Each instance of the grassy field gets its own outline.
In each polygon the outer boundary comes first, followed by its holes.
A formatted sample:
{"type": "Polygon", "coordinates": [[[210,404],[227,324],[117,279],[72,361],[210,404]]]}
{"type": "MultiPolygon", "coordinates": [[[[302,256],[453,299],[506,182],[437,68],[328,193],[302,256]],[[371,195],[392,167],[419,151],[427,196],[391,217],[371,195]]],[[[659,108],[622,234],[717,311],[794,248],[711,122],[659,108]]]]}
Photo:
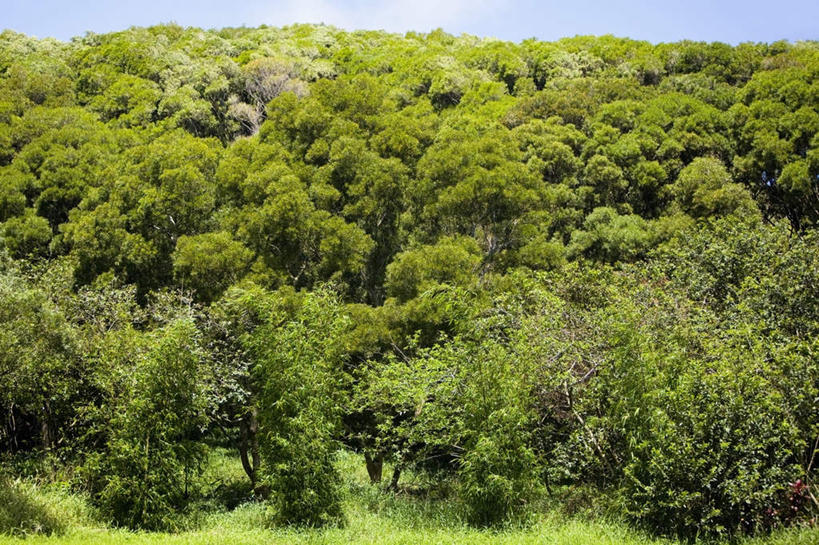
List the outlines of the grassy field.
{"type": "MultiPolygon", "coordinates": [[[[173,534],[128,532],[89,528],[73,529],[59,537],[36,536],[23,539],[0,536],[0,543],[19,543],[52,545],[111,544],[227,545],[236,544],[363,544],[395,545],[402,544],[539,544],[564,545],[605,545],[670,544],[674,542],[645,536],[619,525],[576,520],[545,520],[526,529],[495,532],[470,529],[464,527],[446,528],[422,527],[413,528],[401,527],[377,514],[355,513],[345,529],[298,531],[255,529],[245,527],[241,521],[226,517],[221,523],[204,529],[173,534]]],[[[767,538],[742,541],[747,545],[816,545],[819,541],[819,532],[814,530],[780,532],[767,538]]]]}
{"type": "MultiPolygon", "coordinates": [[[[368,484],[366,472],[358,457],[344,455],[339,462],[346,477],[346,527],[321,530],[297,530],[268,527],[266,508],[258,503],[244,503],[233,509],[224,508],[226,495],[243,477],[235,459],[224,452],[213,457],[203,480],[202,503],[180,520],[181,531],[174,533],[132,532],[112,529],[100,522],[82,499],[59,489],[44,489],[23,485],[35,502],[43,505],[59,529],[53,536],[31,535],[23,538],[0,535],[0,544],[84,545],[89,544],[112,545],[119,544],[226,545],[369,544],[389,545],[408,544],[474,544],[623,545],[673,545],[674,541],[651,537],[622,524],[585,516],[568,517],[555,509],[547,510],[526,526],[495,531],[470,528],[461,521],[457,507],[451,502],[410,493],[398,494],[386,493],[368,484]]],[[[819,529],[793,529],[762,538],[739,541],[745,545],[819,545],[819,529]]],[[[423,477],[408,475],[408,490],[424,488],[423,477]]],[[[38,530],[35,525],[29,525],[29,532],[38,530]]],[[[0,507],[0,522],[4,510],[0,507]]]]}

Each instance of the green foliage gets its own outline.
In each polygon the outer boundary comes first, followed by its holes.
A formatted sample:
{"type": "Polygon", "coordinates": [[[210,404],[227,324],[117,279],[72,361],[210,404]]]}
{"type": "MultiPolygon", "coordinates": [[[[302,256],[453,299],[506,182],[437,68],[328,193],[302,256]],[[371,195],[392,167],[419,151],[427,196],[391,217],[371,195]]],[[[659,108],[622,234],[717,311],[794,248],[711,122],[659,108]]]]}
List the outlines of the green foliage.
{"type": "MultiPolygon", "coordinates": [[[[790,412],[790,404],[765,376],[778,374],[776,369],[767,369],[752,358],[741,358],[735,362],[718,360],[699,365],[688,362],[684,371],[670,371],[675,374],[671,385],[655,393],[656,397],[643,409],[652,411],[648,433],[636,447],[632,459],[625,469],[628,480],[625,488],[631,513],[652,528],[679,535],[750,533],[766,529],[789,508],[786,490],[801,475],[795,454],[807,447],[790,412]]],[[[737,357],[730,353],[723,357],[737,357]]]]}
{"type": "Polygon", "coordinates": [[[348,324],[332,294],[320,291],[306,296],[294,315],[289,316],[273,307],[263,323],[247,341],[258,361],[255,371],[260,382],[259,406],[260,442],[270,485],[276,519],[283,523],[310,526],[321,526],[343,523],[339,476],[333,466],[334,453],[337,449],[336,438],[340,424],[344,360],[342,335],[348,324]]]}
{"type": "Polygon", "coordinates": [[[398,463],[422,467],[437,459],[431,466],[439,471],[450,464],[457,469],[467,519],[479,526],[496,525],[525,517],[530,504],[539,494],[539,464],[534,452],[529,431],[534,416],[528,404],[527,362],[499,344],[485,328],[498,326],[490,318],[471,316],[469,299],[464,292],[454,288],[435,295],[446,306],[455,305],[449,314],[459,317],[459,325],[468,329],[462,335],[421,350],[411,359],[393,359],[386,365],[374,366],[362,381],[357,396],[364,410],[372,411],[377,423],[375,443],[380,449],[397,450],[398,463]]]}
{"type": "Polygon", "coordinates": [[[40,535],[57,536],[92,524],[90,510],[82,497],[69,494],[66,490],[51,489],[21,480],[11,480],[6,477],[0,477],[0,535],[21,538],[40,535]]]}
{"type": "Polygon", "coordinates": [[[40,425],[36,443],[47,450],[64,438],[72,418],[73,405],[80,402],[82,390],[87,379],[77,358],[76,333],[61,310],[54,302],[45,288],[25,278],[21,272],[0,262],[0,403],[10,420],[0,431],[0,437],[9,451],[17,441],[15,430],[15,418],[35,418],[40,425]]]}
{"type": "Polygon", "coordinates": [[[475,367],[466,379],[465,394],[462,407],[464,413],[466,433],[465,452],[462,457],[458,473],[461,480],[462,494],[467,510],[467,518],[471,523],[481,526],[497,525],[512,520],[525,519],[540,491],[539,478],[540,469],[528,431],[531,427],[533,415],[529,411],[526,396],[525,371],[512,354],[496,349],[486,354],[476,353],[475,367]]]}
{"type": "Polygon", "coordinates": [[[674,196],[675,204],[684,212],[694,217],[711,217],[730,214],[745,215],[755,215],[756,207],[748,191],[739,184],[732,183],[730,175],[719,160],[711,158],[698,158],[682,170],[676,182],[669,188],[674,196]]]}
{"type": "MultiPolygon", "coordinates": [[[[173,320],[164,327],[142,338],[118,338],[111,341],[101,356],[121,358],[114,365],[106,387],[115,389],[116,405],[99,407],[101,432],[106,438],[103,449],[88,456],[85,469],[94,491],[93,499],[105,517],[109,517],[115,524],[133,528],[161,529],[173,526],[173,513],[185,504],[188,483],[198,471],[204,453],[196,438],[204,425],[206,396],[202,390],[205,383],[200,376],[201,351],[193,321],[184,317],[173,320]]],[[[116,337],[134,334],[126,330],[116,337]]]]}
{"type": "Polygon", "coordinates": [[[474,283],[477,270],[480,264],[480,249],[471,238],[453,238],[441,239],[437,244],[403,252],[387,267],[385,284],[388,294],[395,297],[400,301],[406,301],[414,298],[431,289],[443,284],[467,287],[474,283]]]}
{"type": "Polygon", "coordinates": [[[224,503],[250,492],[272,506],[247,507],[248,518],[307,526],[338,525],[344,518],[344,488],[334,457],[343,446],[365,456],[375,482],[386,463],[394,469],[389,488],[403,496],[409,471],[456,493],[463,520],[482,527],[532,520],[542,490],[606,496],[606,509],[656,533],[734,537],[816,517],[817,401],[819,146],[817,42],[754,44],[684,42],[654,44],[605,36],[516,44],[464,35],[346,31],[322,25],[201,30],[171,24],[79,38],[65,43],[0,32],[0,448],[24,459],[48,459],[51,469],[21,470],[85,490],[106,519],[122,527],[169,528],[193,524],[184,513],[223,501],[197,477],[209,446],[236,449],[249,483],[227,486],[224,503]]]}
{"type": "Polygon", "coordinates": [[[639,257],[647,251],[653,241],[654,237],[649,223],[639,216],[634,214],[624,215],[618,214],[614,209],[601,207],[593,210],[585,219],[583,229],[573,232],[571,242],[568,250],[570,254],[579,255],[605,262],[630,261],[639,257]]]}
{"type": "Polygon", "coordinates": [[[477,442],[464,456],[459,474],[461,480],[462,494],[467,510],[467,518],[473,524],[479,526],[495,526],[512,520],[525,518],[530,507],[529,503],[538,495],[538,465],[533,452],[521,440],[520,434],[505,435],[505,433],[518,431],[511,427],[506,429],[495,430],[489,435],[481,435],[477,442]]]}
{"type": "Polygon", "coordinates": [[[252,252],[225,232],[179,237],[174,255],[174,268],[177,276],[183,278],[183,285],[194,291],[198,296],[207,301],[216,299],[222,291],[239,280],[248,269],[253,257],[252,252]]]}
{"type": "Polygon", "coordinates": [[[5,245],[11,255],[18,258],[39,257],[46,255],[48,251],[48,245],[52,237],[52,232],[47,220],[32,213],[9,218],[3,225],[2,236],[5,245]]]}

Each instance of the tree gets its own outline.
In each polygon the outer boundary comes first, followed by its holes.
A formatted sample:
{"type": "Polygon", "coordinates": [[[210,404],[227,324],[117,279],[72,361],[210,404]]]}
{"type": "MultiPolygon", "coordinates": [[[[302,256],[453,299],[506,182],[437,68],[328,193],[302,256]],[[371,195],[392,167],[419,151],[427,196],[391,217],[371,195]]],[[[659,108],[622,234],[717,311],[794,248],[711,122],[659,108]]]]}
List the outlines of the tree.
{"type": "Polygon", "coordinates": [[[0,437],[8,450],[39,448],[48,452],[69,435],[68,428],[74,413],[73,403],[79,398],[87,378],[82,371],[77,352],[77,333],[61,310],[49,297],[45,291],[26,279],[4,260],[0,262],[0,348],[0,402],[4,414],[9,415],[9,423],[0,428],[0,437]]]}
{"type": "MultiPolygon", "coordinates": [[[[356,391],[356,400],[362,409],[373,412],[376,449],[394,458],[397,469],[413,465],[457,473],[460,478],[460,494],[469,522],[478,526],[493,526],[526,517],[530,503],[539,493],[539,467],[528,432],[533,418],[527,362],[502,340],[510,324],[498,323],[492,309],[481,315],[482,306],[460,288],[443,287],[436,294],[424,296],[440,300],[437,304],[450,308],[457,336],[443,338],[428,348],[412,344],[384,362],[371,362],[356,391]]],[[[392,486],[397,486],[399,471],[394,474],[392,486]]]]}
{"type": "Polygon", "coordinates": [[[14,258],[35,258],[47,255],[49,242],[52,238],[52,232],[47,220],[33,213],[32,209],[28,209],[26,214],[10,218],[2,224],[2,236],[5,247],[14,258]]]}
{"type": "Polygon", "coordinates": [[[674,205],[684,212],[696,218],[713,217],[735,213],[739,215],[747,215],[756,213],[757,208],[751,196],[745,188],[740,184],[733,183],[727,170],[719,160],[712,158],[698,158],[682,170],[676,182],[668,190],[674,197],[674,205]]]}
{"type": "Polygon", "coordinates": [[[182,286],[191,288],[198,297],[205,301],[212,301],[218,298],[225,289],[234,284],[248,271],[253,259],[253,253],[240,242],[234,240],[228,232],[216,232],[199,235],[179,237],[174,255],[174,266],[175,274],[181,281],[182,286]]]}
{"type": "Polygon", "coordinates": [[[621,215],[611,208],[600,207],[595,209],[586,217],[582,230],[578,230],[572,233],[571,244],[568,249],[570,255],[582,255],[589,258],[609,262],[632,260],[642,255],[648,249],[652,242],[653,234],[649,224],[641,217],[633,214],[621,215]]]}
{"type": "Polygon", "coordinates": [[[350,325],[332,293],[319,291],[304,298],[301,306],[291,317],[273,309],[264,322],[248,339],[248,347],[257,359],[256,373],[260,382],[259,406],[260,444],[277,520],[284,523],[311,526],[320,526],[343,523],[339,476],[332,463],[337,444],[343,398],[344,360],[342,334],[350,325]]]}
{"type": "Polygon", "coordinates": [[[206,380],[202,379],[202,351],[196,326],[190,318],[182,316],[154,331],[141,335],[127,328],[108,337],[97,356],[109,360],[100,370],[108,370],[99,379],[104,381],[106,403],[96,408],[95,431],[105,437],[101,448],[88,453],[84,469],[91,483],[94,501],[116,524],[131,528],[164,529],[174,526],[173,514],[183,507],[188,497],[188,485],[200,469],[204,451],[197,439],[206,424],[206,380]]]}

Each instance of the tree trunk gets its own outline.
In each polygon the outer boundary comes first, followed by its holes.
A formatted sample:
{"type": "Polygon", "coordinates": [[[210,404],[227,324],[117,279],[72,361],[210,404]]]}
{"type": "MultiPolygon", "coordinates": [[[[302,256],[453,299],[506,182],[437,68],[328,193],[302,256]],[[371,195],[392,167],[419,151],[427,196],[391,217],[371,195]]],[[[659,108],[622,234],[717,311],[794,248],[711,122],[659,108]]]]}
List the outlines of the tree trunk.
{"type": "Polygon", "coordinates": [[[240,421],[240,437],[239,448],[242,465],[251,482],[254,492],[257,497],[266,497],[266,487],[258,485],[258,476],[260,465],[260,456],[257,432],[258,432],[258,414],[257,410],[254,406],[249,412],[247,416],[240,421]]]}
{"type": "Polygon", "coordinates": [[[248,455],[250,447],[250,435],[248,422],[244,419],[239,421],[240,437],[238,447],[243,468],[251,482],[251,484],[255,486],[255,475],[248,455]]]}
{"type": "Polygon", "coordinates": [[[43,413],[41,423],[41,437],[42,447],[44,451],[50,451],[54,444],[54,439],[50,425],[51,417],[51,412],[50,405],[46,399],[43,408],[43,413]]]}
{"type": "Polygon", "coordinates": [[[41,442],[43,450],[46,451],[50,450],[51,446],[51,437],[49,425],[47,420],[43,419],[41,423],[41,442]]]}
{"type": "Polygon", "coordinates": [[[389,486],[389,490],[396,491],[398,490],[398,485],[401,473],[401,467],[398,465],[396,465],[393,471],[391,482],[389,486]]]}
{"type": "Polygon", "coordinates": [[[380,483],[382,479],[384,454],[379,453],[374,456],[369,452],[365,452],[365,458],[367,471],[372,484],[380,483]]]}

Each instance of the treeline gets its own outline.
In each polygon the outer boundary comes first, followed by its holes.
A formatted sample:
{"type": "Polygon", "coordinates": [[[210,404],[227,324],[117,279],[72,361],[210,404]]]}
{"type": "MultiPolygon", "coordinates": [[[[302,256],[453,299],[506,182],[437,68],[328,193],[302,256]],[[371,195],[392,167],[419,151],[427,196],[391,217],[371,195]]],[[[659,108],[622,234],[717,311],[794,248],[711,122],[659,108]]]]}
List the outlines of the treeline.
{"type": "Polygon", "coordinates": [[[413,467],[454,483],[468,521],[485,526],[525,518],[543,495],[570,494],[572,502],[597,502],[655,532],[685,536],[750,533],[809,520],[819,508],[813,484],[819,459],[819,245],[819,47],[815,42],[729,45],[686,42],[659,45],[608,37],[510,43],[465,36],[347,32],[323,26],[205,31],[168,25],[56,42],[3,31],[0,40],[0,441],[11,467],[44,454],[70,473],[72,486],[87,492],[106,519],[132,528],[167,528],[190,501],[187,488],[214,443],[237,448],[255,496],[272,504],[271,516],[282,523],[320,525],[344,522],[334,454],[343,447],[361,453],[373,482],[381,481],[385,460],[394,467],[388,486],[398,489],[402,471],[413,467]]]}

